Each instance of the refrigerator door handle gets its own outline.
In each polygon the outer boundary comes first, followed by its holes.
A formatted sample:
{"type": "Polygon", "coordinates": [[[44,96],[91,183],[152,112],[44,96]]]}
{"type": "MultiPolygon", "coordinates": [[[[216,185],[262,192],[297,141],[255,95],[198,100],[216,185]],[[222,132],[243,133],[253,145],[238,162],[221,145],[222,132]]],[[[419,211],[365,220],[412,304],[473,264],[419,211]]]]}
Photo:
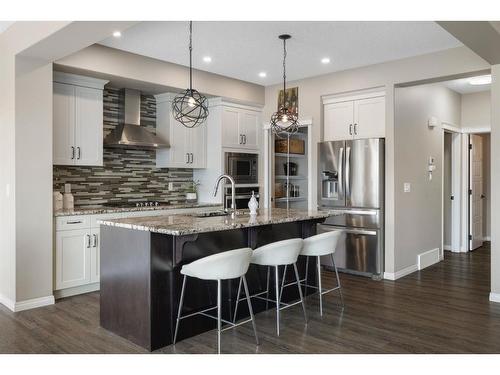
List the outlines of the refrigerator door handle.
{"type": "Polygon", "coordinates": [[[377,215],[378,211],[376,210],[347,210],[331,209],[330,207],[330,211],[334,213],[345,214],[357,215],[368,216],[373,216],[377,215]]]}
{"type": "Polygon", "coordinates": [[[335,227],[330,226],[321,224],[318,224],[320,227],[322,231],[334,232],[335,231],[342,231],[346,233],[353,234],[369,235],[373,236],[377,235],[377,231],[373,230],[357,229],[351,229],[335,227]]]}
{"type": "Polygon", "coordinates": [[[339,169],[338,178],[339,184],[338,182],[339,188],[339,193],[342,197],[343,193],[343,163],[344,149],[342,146],[339,150],[339,169]]]}
{"type": "Polygon", "coordinates": [[[351,149],[352,148],[348,147],[346,149],[346,160],[345,164],[346,168],[345,173],[346,196],[346,198],[350,198],[350,157],[351,149]]]}

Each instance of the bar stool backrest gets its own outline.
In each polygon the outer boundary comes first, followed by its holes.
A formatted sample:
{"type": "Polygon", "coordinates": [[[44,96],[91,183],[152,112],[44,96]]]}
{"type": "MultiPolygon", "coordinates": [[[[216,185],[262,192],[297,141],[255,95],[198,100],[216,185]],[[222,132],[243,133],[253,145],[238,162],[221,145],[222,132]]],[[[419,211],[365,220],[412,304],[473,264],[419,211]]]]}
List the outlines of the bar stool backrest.
{"type": "Polygon", "coordinates": [[[311,256],[319,256],[331,254],[335,253],[338,242],[343,233],[342,229],[337,231],[331,231],[309,237],[305,239],[302,250],[300,255],[311,256]]]}
{"type": "Polygon", "coordinates": [[[295,263],[302,248],[303,239],[299,238],[279,241],[262,246],[253,251],[251,262],[256,264],[272,266],[277,265],[286,265],[295,263]]]}
{"type": "Polygon", "coordinates": [[[227,251],[212,255],[202,258],[182,267],[181,272],[183,274],[205,280],[221,280],[238,278],[246,274],[249,267],[252,252],[252,248],[243,248],[239,249],[227,251]]]}

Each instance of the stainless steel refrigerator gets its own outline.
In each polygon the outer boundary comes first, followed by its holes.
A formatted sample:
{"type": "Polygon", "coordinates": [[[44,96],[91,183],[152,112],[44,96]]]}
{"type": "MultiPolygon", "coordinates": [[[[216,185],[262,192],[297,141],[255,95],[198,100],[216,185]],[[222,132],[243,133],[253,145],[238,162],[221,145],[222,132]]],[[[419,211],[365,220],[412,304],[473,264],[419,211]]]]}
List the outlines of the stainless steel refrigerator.
{"type": "MultiPolygon", "coordinates": [[[[338,246],[335,255],[335,261],[338,268],[342,271],[378,278],[382,277],[384,267],[384,139],[366,139],[324,142],[319,143],[318,152],[318,205],[320,209],[339,211],[340,216],[331,216],[322,224],[318,226],[318,233],[334,230],[344,230],[345,234],[338,246]]],[[[331,266],[331,260],[324,257],[322,265],[331,266]]]]}

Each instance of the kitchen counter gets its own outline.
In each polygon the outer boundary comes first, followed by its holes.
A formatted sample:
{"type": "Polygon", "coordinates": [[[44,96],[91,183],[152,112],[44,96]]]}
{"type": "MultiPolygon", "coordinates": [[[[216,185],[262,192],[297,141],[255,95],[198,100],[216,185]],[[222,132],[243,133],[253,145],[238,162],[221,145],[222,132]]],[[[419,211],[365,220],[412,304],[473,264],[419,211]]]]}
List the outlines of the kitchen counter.
{"type": "Polygon", "coordinates": [[[138,217],[121,219],[101,220],[101,225],[118,227],[128,229],[145,231],[176,236],[247,228],[250,227],[274,224],[278,224],[315,219],[323,219],[336,214],[323,211],[290,210],[275,208],[270,209],[259,209],[257,216],[251,216],[248,210],[240,211],[234,220],[230,216],[200,217],[196,217],[195,214],[182,214],[151,217],[138,217]]]}
{"type": "Polygon", "coordinates": [[[53,212],[55,217],[63,216],[86,215],[104,214],[128,212],[154,211],[163,210],[183,209],[194,208],[221,207],[222,203],[180,203],[178,204],[173,204],[156,206],[144,207],[122,206],[124,207],[95,206],[79,207],[69,210],[59,210],[53,212]]]}
{"type": "MultiPolygon", "coordinates": [[[[206,256],[244,247],[255,248],[274,242],[294,238],[305,238],[316,234],[316,225],[331,216],[329,212],[276,209],[260,209],[257,216],[251,217],[247,210],[232,220],[230,216],[196,217],[191,214],[163,215],[155,217],[139,217],[124,219],[102,219],[100,227],[100,272],[100,324],[104,328],[150,350],[155,350],[172,343],[182,282],[181,267],[186,264],[206,256]]],[[[187,311],[202,310],[212,307],[216,283],[190,278],[184,301],[187,311]]],[[[199,316],[184,320],[179,328],[178,341],[215,328],[215,321],[199,316]]],[[[246,275],[251,295],[266,290],[267,267],[251,265],[246,275]]],[[[223,318],[232,322],[234,301],[238,285],[237,280],[223,280],[223,318]]],[[[297,288],[285,288],[281,297],[282,302],[295,301],[299,298],[297,288]]],[[[316,285],[315,276],[316,259],[310,259],[307,269],[309,284],[316,285]]],[[[264,302],[255,299],[253,306],[255,314],[270,307],[264,302]]],[[[306,266],[304,257],[300,257],[296,263],[301,277],[305,277],[306,266]]],[[[248,312],[241,303],[237,319],[248,317],[248,312]]],[[[286,283],[291,282],[294,275],[290,271],[286,276],[286,283]]],[[[307,288],[306,294],[314,292],[312,288],[307,288]]]]}

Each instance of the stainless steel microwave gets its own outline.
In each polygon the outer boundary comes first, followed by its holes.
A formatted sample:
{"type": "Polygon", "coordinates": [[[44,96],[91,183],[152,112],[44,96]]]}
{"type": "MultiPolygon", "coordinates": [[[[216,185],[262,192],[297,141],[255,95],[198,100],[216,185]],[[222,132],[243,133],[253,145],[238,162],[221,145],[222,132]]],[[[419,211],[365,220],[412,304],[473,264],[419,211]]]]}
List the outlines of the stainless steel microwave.
{"type": "Polygon", "coordinates": [[[238,184],[258,184],[258,155],[256,154],[227,152],[225,155],[225,172],[234,178],[235,182],[238,184]]]}

